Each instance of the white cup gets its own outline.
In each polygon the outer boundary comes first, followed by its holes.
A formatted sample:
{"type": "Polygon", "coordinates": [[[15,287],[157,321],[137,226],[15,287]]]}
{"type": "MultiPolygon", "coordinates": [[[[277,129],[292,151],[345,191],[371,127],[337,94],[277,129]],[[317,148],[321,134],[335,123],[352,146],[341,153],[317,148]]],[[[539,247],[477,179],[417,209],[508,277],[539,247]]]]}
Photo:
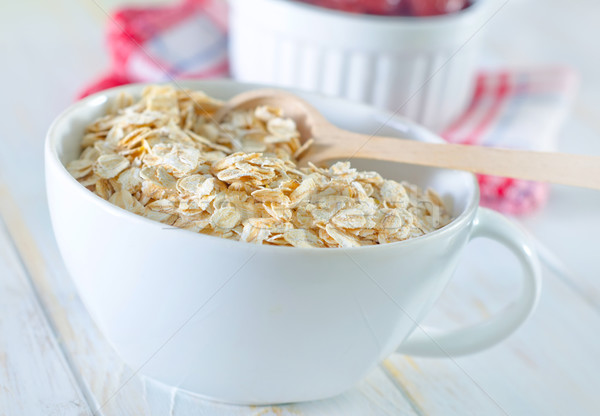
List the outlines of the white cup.
{"type": "Polygon", "coordinates": [[[494,11],[494,0],[479,0],[464,10],[450,15],[427,17],[394,17],[351,14],[322,8],[292,0],[230,0],[230,58],[232,75],[238,81],[264,83],[316,92],[371,104],[379,108],[395,111],[435,131],[440,131],[462,114],[472,99],[482,26],[494,11]]]}
{"type": "MultiPolygon", "coordinates": [[[[327,398],[346,390],[363,378],[374,366],[394,352],[444,357],[470,353],[493,345],[511,333],[526,319],[536,305],[541,285],[539,267],[529,239],[519,229],[497,213],[478,207],[479,193],[474,175],[463,172],[389,163],[356,161],[355,166],[377,170],[387,177],[435,188],[451,206],[454,220],[442,229],[407,241],[348,249],[308,249],[248,244],[164,226],[108,203],[79,184],[67,171],[64,165],[78,156],[84,127],[105,112],[108,101],[123,89],[139,96],[142,85],[111,89],[80,101],[60,115],[48,131],[45,153],[47,190],[53,228],[62,256],[81,297],[98,326],[123,359],[135,370],[162,382],[215,400],[244,404],[283,403],[327,398]],[[450,331],[421,330],[420,322],[433,306],[447,284],[469,240],[481,237],[490,238],[509,248],[522,265],[523,289],[514,302],[501,312],[478,325],[450,331]]],[[[364,133],[374,132],[389,115],[371,107],[307,93],[298,93],[337,125],[364,133]]],[[[203,90],[211,95],[225,99],[255,86],[226,81],[181,82],[184,87],[203,90]]],[[[408,121],[395,118],[392,125],[381,128],[382,135],[399,135],[417,140],[441,140],[434,135],[408,121]]]]}

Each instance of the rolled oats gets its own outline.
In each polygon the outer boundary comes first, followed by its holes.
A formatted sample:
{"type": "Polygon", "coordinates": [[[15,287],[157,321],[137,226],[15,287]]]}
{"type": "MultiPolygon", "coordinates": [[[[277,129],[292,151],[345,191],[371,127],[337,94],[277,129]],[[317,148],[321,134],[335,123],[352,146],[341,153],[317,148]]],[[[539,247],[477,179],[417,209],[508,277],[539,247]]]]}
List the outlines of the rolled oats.
{"type": "Polygon", "coordinates": [[[91,123],[84,133],[80,158],[68,164],[67,168],[73,177],[93,192],[117,206],[159,222],[196,232],[258,244],[303,247],[355,247],[401,241],[436,230],[450,221],[441,197],[431,190],[422,191],[416,185],[384,179],[378,173],[357,171],[347,162],[337,162],[327,169],[310,164],[307,168],[297,168],[295,161],[314,142],[310,137],[302,144],[294,121],[285,117],[281,109],[268,106],[233,111],[218,125],[211,118],[223,103],[200,92],[177,90],[167,86],[152,86],[144,89],[141,99],[136,102],[130,95],[122,93],[110,104],[106,115],[91,123]]]}
{"type": "Polygon", "coordinates": [[[117,154],[104,154],[99,156],[93,168],[94,172],[100,177],[105,179],[109,179],[115,177],[124,170],[129,167],[130,163],[124,156],[117,154]]]}

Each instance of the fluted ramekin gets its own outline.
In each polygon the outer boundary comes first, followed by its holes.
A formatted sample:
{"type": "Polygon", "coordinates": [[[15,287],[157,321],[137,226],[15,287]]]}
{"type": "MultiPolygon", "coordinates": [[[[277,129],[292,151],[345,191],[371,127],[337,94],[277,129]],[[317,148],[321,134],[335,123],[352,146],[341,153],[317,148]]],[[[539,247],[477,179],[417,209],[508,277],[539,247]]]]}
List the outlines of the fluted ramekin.
{"type": "Polygon", "coordinates": [[[238,81],[266,83],[318,92],[374,105],[408,117],[436,131],[444,129],[466,109],[472,96],[482,27],[490,14],[494,0],[479,0],[461,12],[443,16],[427,17],[395,17],[360,15],[325,9],[291,0],[230,0],[230,54],[232,75],[238,81]]]}

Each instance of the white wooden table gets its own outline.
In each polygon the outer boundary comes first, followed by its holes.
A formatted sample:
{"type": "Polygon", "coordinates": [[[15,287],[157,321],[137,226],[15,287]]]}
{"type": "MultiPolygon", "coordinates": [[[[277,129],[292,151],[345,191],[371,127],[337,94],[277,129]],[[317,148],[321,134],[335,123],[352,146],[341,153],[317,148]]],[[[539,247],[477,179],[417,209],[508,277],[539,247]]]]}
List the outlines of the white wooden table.
{"type": "MultiPolygon", "coordinates": [[[[540,305],[532,318],[507,341],[483,353],[459,359],[418,359],[397,355],[389,358],[351,391],[330,400],[277,407],[243,407],[212,403],[140,378],[125,366],[95,327],[76,294],[53,239],[45,198],[42,145],[46,129],[54,117],[74,99],[77,89],[109,65],[101,44],[106,16],[100,8],[111,9],[116,0],[27,0],[16,2],[3,1],[0,7],[1,97],[0,114],[0,415],[345,415],[600,415],[600,237],[600,192],[554,186],[548,206],[540,213],[518,220],[548,248],[551,267],[544,267],[544,286],[540,305]]],[[[595,43],[600,35],[598,0],[511,0],[487,25],[486,47],[488,58],[500,64],[566,63],[580,70],[583,84],[573,111],[563,130],[560,145],[562,151],[600,154],[600,64],[595,43]]],[[[448,327],[478,320],[503,306],[517,291],[516,266],[503,251],[491,257],[492,243],[477,242],[428,322],[448,327]]]]}

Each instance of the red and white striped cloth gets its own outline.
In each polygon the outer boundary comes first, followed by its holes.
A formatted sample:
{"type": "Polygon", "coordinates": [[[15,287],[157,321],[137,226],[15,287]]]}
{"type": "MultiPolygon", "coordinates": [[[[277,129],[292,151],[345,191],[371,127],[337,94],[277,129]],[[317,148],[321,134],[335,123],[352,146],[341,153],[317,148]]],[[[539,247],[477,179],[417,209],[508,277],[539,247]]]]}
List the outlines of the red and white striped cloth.
{"type": "MultiPolygon", "coordinates": [[[[108,74],[90,85],[81,93],[82,97],[103,89],[134,82],[158,82],[176,79],[219,78],[228,76],[226,10],[223,0],[183,0],[172,6],[137,8],[122,8],[113,12],[109,20],[107,39],[112,68],[108,74]]],[[[441,135],[450,142],[485,146],[548,151],[555,150],[559,129],[567,113],[577,84],[577,76],[571,69],[560,67],[552,68],[543,67],[503,70],[486,70],[479,74],[472,103],[463,115],[441,135]]],[[[543,205],[547,198],[548,184],[482,175],[478,177],[481,190],[481,204],[514,215],[531,213],[543,205]]]]}
{"type": "MultiPolygon", "coordinates": [[[[455,123],[441,134],[446,140],[455,143],[526,150],[553,151],[557,149],[558,132],[567,114],[578,83],[578,76],[573,70],[563,67],[542,67],[538,68],[485,71],[479,74],[473,99],[468,109],[455,123]]],[[[549,189],[548,184],[486,175],[477,175],[481,191],[481,204],[506,213],[517,215],[530,213],[543,205],[547,198],[549,189]]]]}

